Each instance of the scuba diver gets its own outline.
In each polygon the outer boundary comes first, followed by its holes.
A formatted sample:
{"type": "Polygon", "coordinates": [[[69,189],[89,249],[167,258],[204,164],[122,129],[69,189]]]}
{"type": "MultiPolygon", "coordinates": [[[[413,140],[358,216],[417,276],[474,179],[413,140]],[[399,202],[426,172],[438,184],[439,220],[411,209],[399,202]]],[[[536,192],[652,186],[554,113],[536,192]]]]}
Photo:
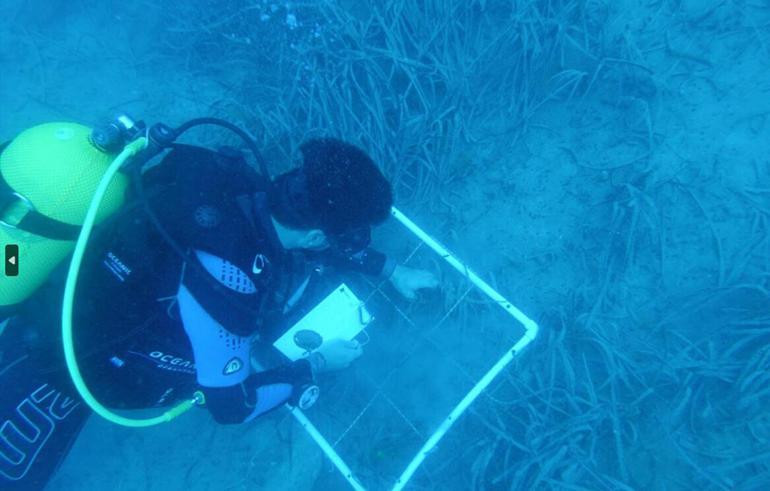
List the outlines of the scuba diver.
{"type": "Polygon", "coordinates": [[[370,246],[370,229],[388,218],[392,204],[391,186],[371,158],[360,148],[333,138],[311,139],[300,147],[301,163],[272,181],[252,141],[234,126],[207,117],[173,130],[161,124],[148,129],[124,115],[101,131],[70,123],[48,123],[28,129],[0,148],[0,242],[20,249],[11,260],[19,276],[1,278],[0,291],[0,489],[42,489],[69,450],[90,413],[62,350],[63,274],[84,220],[85,212],[107,164],[131,140],[142,134],[159,145],[127,164],[108,186],[95,218],[96,224],[80,264],[72,307],[74,345],[83,380],[97,400],[106,407],[123,410],[172,407],[196,392],[196,403],[204,405],[219,424],[244,424],[286,403],[291,407],[310,408],[319,395],[316,374],[347,367],[363,353],[357,340],[332,339],[293,363],[272,347],[272,343],[321,298],[340,273],[354,271],[389,280],[398,292],[411,300],[419,289],[437,287],[434,274],[400,265],[370,246]],[[240,151],[228,146],[216,150],[174,142],[177,137],[192,126],[205,123],[225,125],[245,139],[263,172],[257,172],[240,151]]]}

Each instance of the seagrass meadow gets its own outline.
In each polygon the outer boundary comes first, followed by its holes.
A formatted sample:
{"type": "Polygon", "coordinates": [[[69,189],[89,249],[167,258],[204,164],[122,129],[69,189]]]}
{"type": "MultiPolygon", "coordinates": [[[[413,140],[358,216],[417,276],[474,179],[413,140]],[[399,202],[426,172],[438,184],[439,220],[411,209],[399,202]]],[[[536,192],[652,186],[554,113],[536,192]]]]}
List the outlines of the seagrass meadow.
{"type": "MultiPolygon", "coordinates": [[[[197,116],[217,116],[252,132],[275,175],[295,164],[299,144],[310,137],[335,136],[364,148],[392,182],[397,206],[539,325],[539,336],[478,396],[405,487],[417,490],[770,490],[770,3],[759,0],[329,0],[297,2],[225,0],[104,2],[4,1],[0,7],[0,136],[5,140],[39,121],[70,120],[90,124],[120,109],[145,120],[178,123],[197,116]]],[[[413,239],[389,222],[374,234],[376,246],[398,260],[436,272],[442,286],[408,303],[387,285],[356,277],[350,280],[377,314],[362,359],[349,370],[322,378],[319,405],[307,411],[366,489],[390,489],[418,448],[469,389],[515,341],[516,332],[464,278],[416,246],[413,239]]],[[[285,410],[240,427],[219,426],[202,410],[165,427],[142,430],[119,428],[92,417],[48,489],[326,490],[351,487],[285,410]]],[[[197,129],[185,141],[205,145],[238,144],[229,134],[197,129]]]]}

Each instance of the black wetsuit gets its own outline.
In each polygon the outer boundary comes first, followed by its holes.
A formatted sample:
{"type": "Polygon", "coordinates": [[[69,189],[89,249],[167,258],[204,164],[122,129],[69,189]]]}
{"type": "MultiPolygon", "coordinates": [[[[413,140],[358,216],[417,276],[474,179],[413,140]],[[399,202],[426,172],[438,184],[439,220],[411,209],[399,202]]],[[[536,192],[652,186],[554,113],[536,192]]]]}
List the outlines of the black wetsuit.
{"type": "MultiPolygon", "coordinates": [[[[142,200],[134,199],[106,223],[101,225],[89,245],[79,277],[74,317],[76,352],[86,383],[97,398],[108,407],[129,409],[171,406],[202,389],[213,418],[222,423],[243,423],[297,396],[297,388],[313,381],[308,361],[289,362],[268,347],[286,328],[289,318],[302,312],[302,304],[286,305],[295,287],[309,274],[317,284],[319,265],[371,274],[389,274],[393,266],[383,255],[369,248],[354,254],[322,254],[313,256],[285,251],[279,242],[266,208],[266,199],[258,176],[238,157],[180,145],[144,175],[146,201],[167,234],[165,239],[153,224],[142,200]],[[261,371],[250,370],[249,348],[252,343],[266,348],[261,371]],[[168,236],[182,251],[169,246],[168,236]]],[[[62,359],[59,330],[61,284],[50,283],[17,310],[0,339],[0,489],[42,489],[91,412],[75,393],[62,359]]]]}

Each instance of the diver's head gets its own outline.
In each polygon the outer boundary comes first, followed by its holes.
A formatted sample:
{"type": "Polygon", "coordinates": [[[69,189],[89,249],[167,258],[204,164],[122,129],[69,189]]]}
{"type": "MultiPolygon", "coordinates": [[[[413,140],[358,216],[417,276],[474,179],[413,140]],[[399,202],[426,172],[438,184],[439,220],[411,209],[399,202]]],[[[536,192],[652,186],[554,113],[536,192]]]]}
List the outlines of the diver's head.
{"type": "Polygon", "coordinates": [[[368,246],[370,235],[370,227],[384,221],[389,214],[392,203],[392,192],[390,184],[369,156],[362,149],[333,138],[308,140],[300,148],[302,155],[302,165],[276,178],[269,194],[269,208],[280,240],[286,249],[322,250],[331,246],[346,252],[356,252],[368,246]]]}

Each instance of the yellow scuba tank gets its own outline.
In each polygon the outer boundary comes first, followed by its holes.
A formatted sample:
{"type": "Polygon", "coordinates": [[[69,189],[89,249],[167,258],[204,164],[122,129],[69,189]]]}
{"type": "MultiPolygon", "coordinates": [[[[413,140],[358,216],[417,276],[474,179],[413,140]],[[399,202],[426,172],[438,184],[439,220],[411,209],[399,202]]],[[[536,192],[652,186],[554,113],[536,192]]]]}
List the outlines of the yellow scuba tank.
{"type": "MultiPolygon", "coordinates": [[[[90,142],[91,129],[80,124],[61,122],[41,124],[23,131],[0,152],[0,175],[4,181],[0,195],[0,245],[18,244],[18,276],[8,277],[0,272],[0,306],[9,306],[22,302],[45,282],[52,270],[71,252],[96,188],[105,171],[117,154],[103,152],[90,142]]],[[[119,173],[110,184],[95,218],[97,223],[105,219],[122,205],[128,182],[128,177],[119,173]]]]}

